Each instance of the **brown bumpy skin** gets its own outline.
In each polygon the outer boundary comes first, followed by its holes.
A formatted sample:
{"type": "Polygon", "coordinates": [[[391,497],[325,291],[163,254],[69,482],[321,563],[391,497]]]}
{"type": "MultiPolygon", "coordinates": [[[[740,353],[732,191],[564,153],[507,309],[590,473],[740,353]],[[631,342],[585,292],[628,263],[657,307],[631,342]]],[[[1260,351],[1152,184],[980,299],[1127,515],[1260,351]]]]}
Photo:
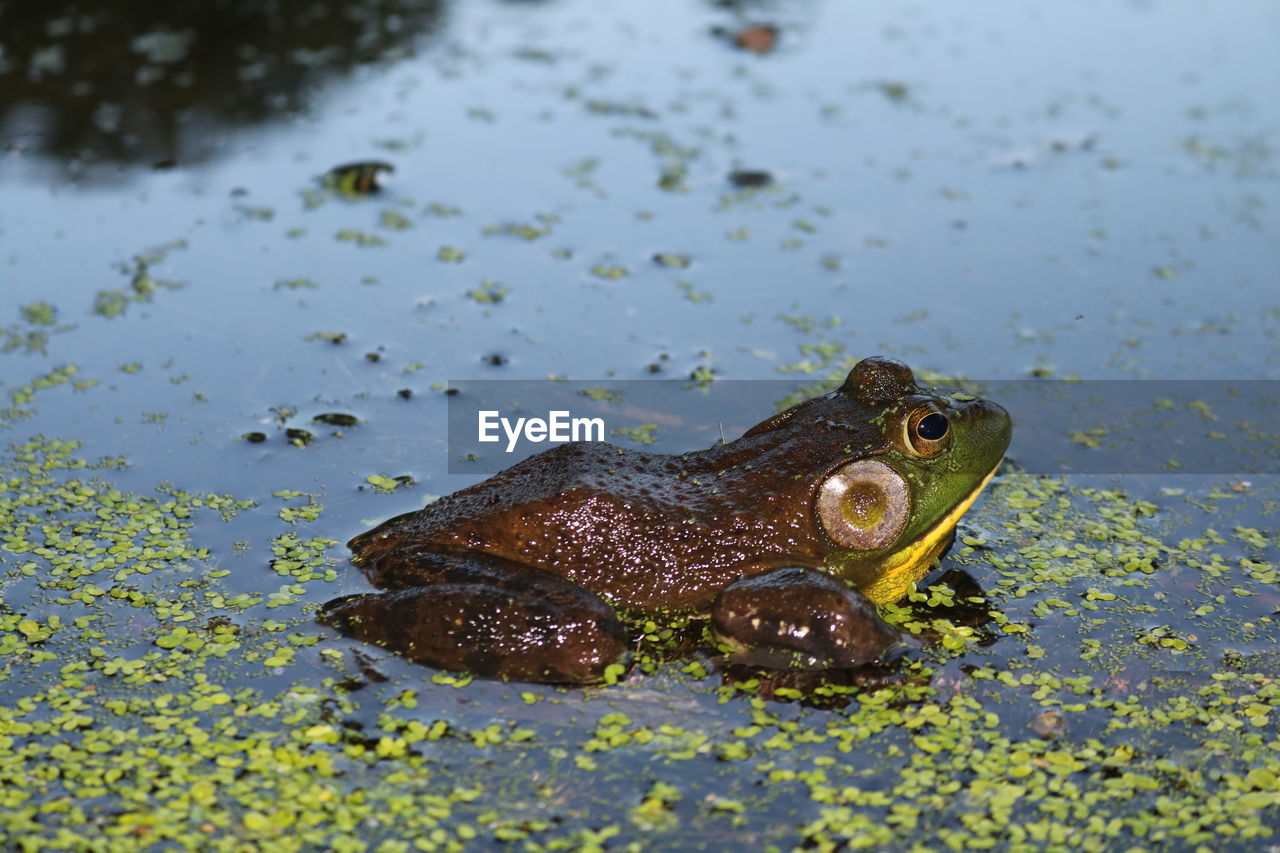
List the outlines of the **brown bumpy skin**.
{"type": "Polygon", "coordinates": [[[419,586],[418,569],[405,555],[424,549],[457,554],[486,554],[560,574],[620,604],[642,607],[700,608],[708,606],[716,592],[740,576],[786,566],[820,567],[830,544],[811,516],[814,481],[850,455],[872,452],[881,441],[878,430],[866,427],[867,409],[850,397],[837,393],[813,400],[756,428],[735,442],[679,457],[639,452],[600,443],[572,443],[538,454],[477,485],[450,495],[419,511],[397,517],[349,542],[357,563],[377,588],[419,586]]]}
{"type": "Polygon", "coordinates": [[[333,601],[322,618],[351,635],[437,666],[521,680],[599,682],[610,665],[626,661],[628,642],[611,606],[712,611],[720,632],[741,645],[804,655],[826,666],[852,666],[884,656],[898,638],[865,598],[845,586],[844,579],[878,600],[892,600],[922,575],[945,548],[956,520],[981,490],[1008,445],[1011,423],[1003,408],[971,398],[954,401],[919,389],[906,365],[873,357],[857,363],[840,389],[774,415],[731,443],[677,456],[639,452],[601,443],[573,443],[551,449],[418,511],[398,516],[350,540],[354,561],[382,593],[333,601]],[[817,495],[838,468],[871,459],[899,489],[886,489],[903,521],[884,542],[869,546],[828,535],[820,512],[842,511],[843,503],[818,505],[817,495]],[[927,459],[903,446],[910,413],[945,410],[952,450],[927,459]]]}
{"type": "Polygon", "coordinates": [[[348,596],[327,604],[319,620],[361,641],[385,647],[411,660],[446,669],[463,670],[482,676],[544,682],[589,683],[601,682],[609,665],[627,663],[630,639],[611,607],[596,595],[564,578],[507,561],[421,554],[414,558],[425,584],[387,593],[348,596]]]}
{"type": "Polygon", "coordinates": [[[725,588],[717,597],[711,612],[712,624],[718,634],[733,645],[758,651],[794,653],[803,664],[820,668],[847,668],[886,659],[900,644],[900,633],[885,622],[867,599],[838,580],[816,570],[787,568],[744,579],[725,588]]]}

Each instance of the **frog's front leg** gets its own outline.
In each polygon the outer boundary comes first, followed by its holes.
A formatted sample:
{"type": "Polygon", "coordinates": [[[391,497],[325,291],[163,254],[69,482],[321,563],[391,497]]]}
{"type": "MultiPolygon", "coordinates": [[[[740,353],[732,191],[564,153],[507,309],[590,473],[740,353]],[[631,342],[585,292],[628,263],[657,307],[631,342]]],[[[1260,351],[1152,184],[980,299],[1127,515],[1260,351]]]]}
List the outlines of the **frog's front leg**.
{"type": "Polygon", "coordinates": [[[612,608],[596,594],[556,574],[487,555],[456,555],[421,552],[404,557],[400,579],[415,578],[421,585],[394,584],[400,589],[344,597],[325,604],[319,620],[358,640],[383,646],[409,659],[438,668],[471,672],[480,676],[555,683],[595,683],[603,680],[608,666],[629,661],[629,637],[612,608]]]}
{"type": "Polygon", "coordinates": [[[733,661],[777,667],[798,666],[816,669],[852,667],[887,659],[904,644],[898,631],[886,623],[864,596],[822,571],[796,567],[779,569],[739,580],[721,590],[713,605],[710,618],[717,635],[740,651],[733,661]]]}

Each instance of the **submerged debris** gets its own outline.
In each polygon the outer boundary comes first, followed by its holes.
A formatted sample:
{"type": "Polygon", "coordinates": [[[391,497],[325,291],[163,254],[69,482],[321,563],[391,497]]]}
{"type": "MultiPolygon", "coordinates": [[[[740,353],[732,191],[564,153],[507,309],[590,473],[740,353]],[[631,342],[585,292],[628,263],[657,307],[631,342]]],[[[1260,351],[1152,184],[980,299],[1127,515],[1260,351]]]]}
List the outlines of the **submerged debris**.
{"type": "Polygon", "coordinates": [[[772,52],[776,46],[779,35],[779,31],[775,26],[767,24],[753,24],[740,31],[734,36],[733,41],[738,48],[762,55],[772,52]]]}
{"type": "Polygon", "coordinates": [[[285,430],[286,437],[294,446],[303,447],[311,443],[315,438],[314,434],[307,430],[298,428],[289,428],[285,430]]]}
{"type": "Polygon", "coordinates": [[[1048,739],[1059,738],[1066,734],[1068,728],[1065,716],[1057,709],[1045,709],[1031,723],[1032,730],[1042,737],[1048,739]]]}
{"type": "Polygon", "coordinates": [[[754,188],[767,186],[775,182],[770,172],[762,170],[734,170],[728,174],[728,181],[738,188],[754,188]]]}
{"type": "Polygon", "coordinates": [[[662,266],[673,267],[683,269],[688,267],[691,262],[690,256],[684,254],[669,252],[660,252],[653,255],[654,262],[662,266]]]}
{"type": "Polygon", "coordinates": [[[347,413],[322,413],[313,417],[312,421],[316,423],[321,423],[332,426],[347,427],[355,426],[359,423],[359,419],[354,415],[347,413]]]}
{"type": "Polygon", "coordinates": [[[333,168],[322,177],[321,181],[324,186],[344,195],[357,196],[374,194],[382,190],[378,178],[384,173],[393,173],[395,169],[394,165],[381,161],[359,161],[340,165],[333,168]]]}

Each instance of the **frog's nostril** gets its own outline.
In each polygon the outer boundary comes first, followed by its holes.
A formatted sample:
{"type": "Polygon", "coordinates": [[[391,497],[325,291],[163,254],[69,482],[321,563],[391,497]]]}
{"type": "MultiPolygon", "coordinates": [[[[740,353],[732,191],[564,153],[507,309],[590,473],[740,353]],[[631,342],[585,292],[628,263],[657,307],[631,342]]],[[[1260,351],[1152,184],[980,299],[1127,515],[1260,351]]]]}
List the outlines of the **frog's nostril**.
{"type": "Polygon", "coordinates": [[[965,404],[962,410],[966,415],[971,417],[975,416],[996,419],[1010,420],[1010,415],[1004,407],[992,401],[979,399],[965,404]]]}

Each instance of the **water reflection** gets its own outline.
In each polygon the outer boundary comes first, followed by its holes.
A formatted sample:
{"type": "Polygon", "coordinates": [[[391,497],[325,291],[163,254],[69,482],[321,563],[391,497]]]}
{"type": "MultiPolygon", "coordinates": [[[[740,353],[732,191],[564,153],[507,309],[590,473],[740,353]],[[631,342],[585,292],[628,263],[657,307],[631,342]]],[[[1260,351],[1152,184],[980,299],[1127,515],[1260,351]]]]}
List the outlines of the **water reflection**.
{"type": "Polygon", "coordinates": [[[73,168],[94,162],[147,163],[160,167],[205,159],[217,153],[221,128],[270,121],[304,108],[320,85],[362,63],[391,60],[412,54],[417,42],[440,29],[443,7],[441,0],[365,0],[319,4],[310,0],[278,0],[272,3],[134,0],[114,3],[0,4],[0,131],[9,150],[55,157],[73,168]]]}

